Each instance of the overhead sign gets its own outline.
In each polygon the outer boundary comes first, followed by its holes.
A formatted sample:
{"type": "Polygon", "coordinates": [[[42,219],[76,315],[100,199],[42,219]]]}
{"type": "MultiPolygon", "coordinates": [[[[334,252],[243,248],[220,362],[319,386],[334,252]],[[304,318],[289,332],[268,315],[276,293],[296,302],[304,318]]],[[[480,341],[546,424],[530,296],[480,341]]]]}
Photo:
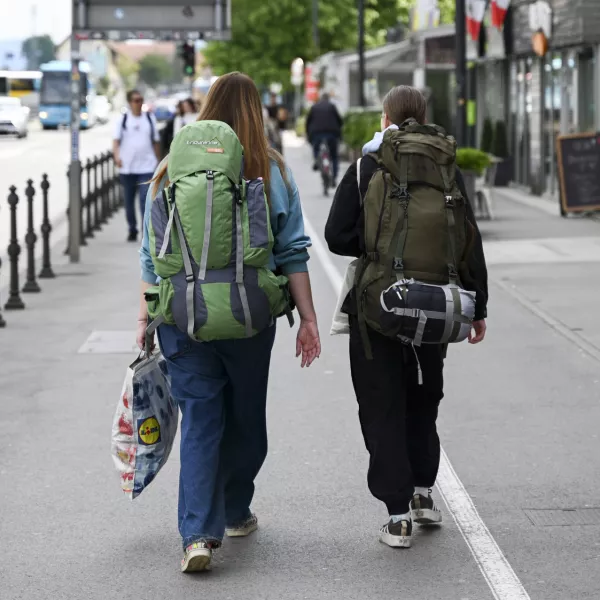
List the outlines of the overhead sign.
{"type": "Polygon", "coordinates": [[[231,0],[160,0],[85,0],[73,0],[75,17],[74,32],[78,39],[108,39],[112,40],[137,39],[172,40],[188,39],[225,40],[231,39],[231,0]]]}

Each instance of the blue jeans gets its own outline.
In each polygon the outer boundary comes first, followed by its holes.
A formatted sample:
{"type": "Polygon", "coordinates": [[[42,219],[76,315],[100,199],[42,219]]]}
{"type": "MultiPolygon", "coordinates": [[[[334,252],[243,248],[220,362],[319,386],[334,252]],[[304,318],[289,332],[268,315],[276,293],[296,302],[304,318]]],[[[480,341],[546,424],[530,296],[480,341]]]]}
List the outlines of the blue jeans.
{"type": "Polygon", "coordinates": [[[338,173],[338,166],[339,162],[338,155],[339,135],[326,133],[314,134],[312,137],[312,141],[314,160],[317,161],[320,147],[322,141],[325,141],[328,145],[332,163],[333,176],[334,180],[337,179],[338,173]]]}
{"type": "Polygon", "coordinates": [[[173,325],[161,325],[158,329],[158,338],[171,377],[172,395],[177,401],[182,414],[181,431],[181,460],[178,519],[184,550],[189,544],[203,540],[221,543],[226,525],[238,524],[250,516],[250,507],[254,492],[254,481],[266,457],[267,449],[266,404],[270,359],[275,336],[275,326],[270,327],[252,338],[199,343],[193,341],[173,325]]]}
{"type": "Polygon", "coordinates": [[[124,201],[127,220],[130,234],[138,234],[135,206],[135,202],[136,194],[139,190],[139,201],[141,213],[141,221],[143,225],[146,197],[149,186],[149,181],[153,178],[153,173],[146,173],[144,174],[121,174],[120,179],[124,193],[124,201]]]}

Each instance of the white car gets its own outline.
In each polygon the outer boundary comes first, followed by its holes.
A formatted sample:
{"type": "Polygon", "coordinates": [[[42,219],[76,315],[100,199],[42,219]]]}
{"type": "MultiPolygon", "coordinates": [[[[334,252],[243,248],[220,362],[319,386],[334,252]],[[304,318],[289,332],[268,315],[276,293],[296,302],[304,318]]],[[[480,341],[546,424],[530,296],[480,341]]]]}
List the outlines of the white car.
{"type": "Polygon", "coordinates": [[[19,138],[23,138],[27,136],[28,132],[28,124],[30,109],[26,107],[22,106],[20,99],[11,97],[0,96],[0,134],[11,134],[15,135],[19,138]]]}
{"type": "Polygon", "coordinates": [[[96,115],[97,121],[102,124],[105,124],[109,122],[112,109],[112,107],[107,97],[105,96],[99,95],[95,97],[94,104],[94,111],[96,115]]]}

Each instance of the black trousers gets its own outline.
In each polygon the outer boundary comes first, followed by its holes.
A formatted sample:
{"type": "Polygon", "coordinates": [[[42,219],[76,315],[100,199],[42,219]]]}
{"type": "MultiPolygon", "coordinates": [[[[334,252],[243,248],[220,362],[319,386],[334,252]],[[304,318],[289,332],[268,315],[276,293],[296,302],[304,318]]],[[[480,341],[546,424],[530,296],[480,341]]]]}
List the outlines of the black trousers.
{"type": "Polygon", "coordinates": [[[373,360],[367,360],[356,317],[350,317],[350,358],[352,379],[359,406],[359,418],[366,447],[370,455],[368,486],[373,495],[386,504],[390,515],[407,513],[415,486],[430,487],[435,483],[440,462],[440,444],[436,426],[439,404],[443,396],[443,369],[446,347],[441,345],[425,345],[415,349],[422,369],[423,385],[419,385],[417,363],[413,349],[369,329],[373,360]]]}

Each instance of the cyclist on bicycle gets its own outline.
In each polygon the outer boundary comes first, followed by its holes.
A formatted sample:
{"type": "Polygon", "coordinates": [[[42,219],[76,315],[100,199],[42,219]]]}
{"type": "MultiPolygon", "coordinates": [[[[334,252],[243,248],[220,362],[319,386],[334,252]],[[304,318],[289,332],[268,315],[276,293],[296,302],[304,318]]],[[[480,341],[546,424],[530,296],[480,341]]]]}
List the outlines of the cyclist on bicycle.
{"type": "Polygon", "coordinates": [[[328,145],[332,163],[333,173],[333,184],[335,187],[338,171],[338,147],[341,136],[343,121],[336,107],[330,100],[329,94],[325,93],[321,96],[321,100],[312,106],[307,116],[306,124],[306,128],[308,139],[313,149],[314,161],[313,170],[317,171],[319,168],[318,162],[319,148],[323,140],[328,145]]]}

